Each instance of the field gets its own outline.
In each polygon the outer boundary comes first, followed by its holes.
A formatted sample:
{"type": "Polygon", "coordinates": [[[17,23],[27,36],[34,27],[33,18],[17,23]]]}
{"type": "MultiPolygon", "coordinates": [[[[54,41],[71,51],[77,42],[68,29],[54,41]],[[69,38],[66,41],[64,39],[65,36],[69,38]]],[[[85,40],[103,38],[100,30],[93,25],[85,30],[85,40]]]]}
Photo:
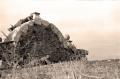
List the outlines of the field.
{"type": "Polygon", "coordinates": [[[120,60],[116,59],[112,60],[93,61],[84,62],[78,61],[73,61],[60,63],[47,65],[42,66],[38,66],[34,67],[25,68],[19,69],[21,68],[15,69],[15,68],[11,70],[8,71],[8,70],[1,71],[2,75],[2,79],[120,79],[120,60]]]}

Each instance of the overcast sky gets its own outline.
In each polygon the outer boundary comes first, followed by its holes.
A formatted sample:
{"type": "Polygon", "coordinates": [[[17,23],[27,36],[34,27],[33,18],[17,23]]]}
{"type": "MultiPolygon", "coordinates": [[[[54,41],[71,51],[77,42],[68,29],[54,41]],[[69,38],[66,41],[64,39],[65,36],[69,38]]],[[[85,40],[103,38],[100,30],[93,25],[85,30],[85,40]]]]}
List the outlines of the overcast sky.
{"type": "MultiPolygon", "coordinates": [[[[41,18],[42,18],[49,21],[50,22],[55,24],[60,30],[63,34],[63,35],[68,34],[71,36],[71,40],[73,40],[73,43],[79,48],[83,48],[89,51],[89,55],[88,58],[91,59],[97,59],[116,58],[120,58],[120,1],[116,0],[1,0],[0,3],[0,30],[6,32],[6,34],[10,33],[6,29],[11,26],[9,25],[12,24],[14,25],[18,20],[27,16],[32,12],[35,11],[37,11],[41,13],[41,18]]],[[[3,35],[0,32],[0,34],[2,37],[3,35]]]]}

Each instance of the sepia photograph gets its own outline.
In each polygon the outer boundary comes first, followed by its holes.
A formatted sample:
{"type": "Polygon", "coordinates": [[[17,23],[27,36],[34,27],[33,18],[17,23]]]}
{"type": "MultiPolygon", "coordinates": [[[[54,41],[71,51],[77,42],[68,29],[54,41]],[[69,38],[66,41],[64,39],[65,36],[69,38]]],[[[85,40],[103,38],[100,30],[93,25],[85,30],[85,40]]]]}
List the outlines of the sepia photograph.
{"type": "Polygon", "coordinates": [[[120,79],[120,21],[120,0],[1,0],[0,3],[0,79],[120,79]]]}

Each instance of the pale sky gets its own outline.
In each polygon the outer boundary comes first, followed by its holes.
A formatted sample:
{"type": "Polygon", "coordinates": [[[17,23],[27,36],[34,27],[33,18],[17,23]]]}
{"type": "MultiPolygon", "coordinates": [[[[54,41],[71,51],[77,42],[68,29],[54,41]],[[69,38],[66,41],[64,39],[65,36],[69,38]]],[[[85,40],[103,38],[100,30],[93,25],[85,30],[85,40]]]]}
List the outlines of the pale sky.
{"type": "MultiPolygon", "coordinates": [[[[73,40],[73,42],[77,47],[78,48],[83,48],[89,51],[88,59],[97,59],[120,58],[120,13],[120,1],[118,0],[1,0],[0,3],[0,30],[6,32],[6,34],[10,33],[6,29],[11,26],[9,25],[12,24],[14,25],[18,20],[27,16],[32,12],[35,11],[37,11],[41,13],[41,18],[45,19],[54,24],[58,27],[63,34],[63,35],[68,34],[71,36],[71,40],[73,40]]],[[[0,33],[1,36],[3,37],[4,36],[0,33]]]]}

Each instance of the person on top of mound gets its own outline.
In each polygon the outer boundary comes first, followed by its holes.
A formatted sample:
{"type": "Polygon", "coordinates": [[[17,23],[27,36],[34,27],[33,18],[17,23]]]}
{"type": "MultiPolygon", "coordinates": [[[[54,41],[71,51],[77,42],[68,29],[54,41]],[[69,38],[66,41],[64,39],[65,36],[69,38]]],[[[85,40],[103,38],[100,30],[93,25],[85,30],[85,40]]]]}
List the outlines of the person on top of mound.
{"type": "Polygon", "coordinates": [[[11,27],[7,30],[12,31],[17,27],[23,24],[24,23],[25,23],[29,21],[34,20],[39,18],[40,19],[39,15],[41,14],[37,12],[34,12],[30,14],[31,15],[23,19],[20,19],[15,25],[11,25],[13,26],[11,27]]]}
{"type": "Polygon", "coordinates": [[[70,37],[71,36],[67,35],[64,37],[66,42],[67,42],[67,47],[73,51],[74,52],[76,52],[76,48],[74,44],[73,45],[71,39],[70,41],[70,37]]]}

